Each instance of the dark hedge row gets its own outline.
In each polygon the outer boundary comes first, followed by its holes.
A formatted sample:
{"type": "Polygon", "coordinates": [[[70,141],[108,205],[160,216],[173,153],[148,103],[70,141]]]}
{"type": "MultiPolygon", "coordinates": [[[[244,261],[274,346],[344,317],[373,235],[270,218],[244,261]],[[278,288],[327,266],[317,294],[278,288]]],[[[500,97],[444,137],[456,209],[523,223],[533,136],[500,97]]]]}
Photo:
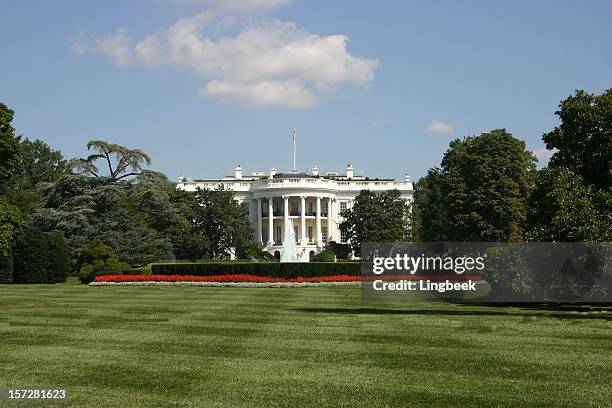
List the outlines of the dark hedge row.
{"type": "Polygon", "coordinates": [[[234,262],[229,263],[189,263],[167,264],[156,264],[152,265],[152,273],[166,275],[187,275],[204,276],[234,274],[247,274],[288,279],[299,277],[315,277],[345,275],[356,276],[360,275],[360,264],[356,262],[345,262],[339,263],[323,262],[295,263],[276,263],[234,262]]]}
{"type": "MultiPolygon", "coordinates": [[[[18,235],[13,250],[12,283],[25,284],[57,283],[65,281],[70,271],[70,257],[65,239],[59,232],[45,233],[31,226],[18,235]]],[[[9,274],[4,272],[2,279],[6,281],[9,274]]],[[[10,270],[3,265],[1,269],[10,270]]],[[[0,263],[4,265],[5,261],[0,263]]]]}

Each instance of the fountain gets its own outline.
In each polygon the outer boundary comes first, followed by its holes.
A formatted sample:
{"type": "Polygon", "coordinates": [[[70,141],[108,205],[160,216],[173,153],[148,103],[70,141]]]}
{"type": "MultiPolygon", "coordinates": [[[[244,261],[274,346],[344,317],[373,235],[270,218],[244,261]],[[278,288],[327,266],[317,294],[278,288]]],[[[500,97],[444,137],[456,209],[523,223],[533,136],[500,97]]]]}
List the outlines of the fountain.
{"type": "Polygon", "coordinates": [[[297,257],[296,240],[294,227],[292,222],[290,218],[286,224],[285,222],[284,234],[282,243],[283,245],[283,251],[280,258],[280,262],[297,262],[297,257]]]}

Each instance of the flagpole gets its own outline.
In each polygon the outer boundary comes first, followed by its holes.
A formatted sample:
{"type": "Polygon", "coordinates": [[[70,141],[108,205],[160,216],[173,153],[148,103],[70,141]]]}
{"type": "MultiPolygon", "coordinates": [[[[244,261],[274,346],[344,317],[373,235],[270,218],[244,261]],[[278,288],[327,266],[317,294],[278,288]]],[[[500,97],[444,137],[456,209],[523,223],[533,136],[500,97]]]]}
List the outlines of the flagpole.
{"type": "Polygon", "coordinates": [[[295,174],[296,170],[296,130],[294,127],[293,132],[292,140],[293,144],[293,171],[295,174]]]}

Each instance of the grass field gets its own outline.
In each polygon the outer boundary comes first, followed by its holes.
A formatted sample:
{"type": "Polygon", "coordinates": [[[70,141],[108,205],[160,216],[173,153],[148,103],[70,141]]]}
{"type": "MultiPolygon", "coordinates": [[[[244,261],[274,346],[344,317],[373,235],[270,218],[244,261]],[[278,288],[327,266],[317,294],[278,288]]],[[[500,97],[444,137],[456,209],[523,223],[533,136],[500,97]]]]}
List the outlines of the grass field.
{"type": "MultiPolygon", "coordinates": [[[[536,406],[567,407],[612,406],[612,308],[548,309],[471,306],[439,303],[382,304],[361,302],[358,288],[250,289],[237,288],[139,287],[86,287],[72,282],[60,285],[0,286],[0,387],[66,387],[70,393],[69,407],[145,407],[394,406],[536,406]]],[[[29,406],[22,401],[9,406],[29,406]]]]}

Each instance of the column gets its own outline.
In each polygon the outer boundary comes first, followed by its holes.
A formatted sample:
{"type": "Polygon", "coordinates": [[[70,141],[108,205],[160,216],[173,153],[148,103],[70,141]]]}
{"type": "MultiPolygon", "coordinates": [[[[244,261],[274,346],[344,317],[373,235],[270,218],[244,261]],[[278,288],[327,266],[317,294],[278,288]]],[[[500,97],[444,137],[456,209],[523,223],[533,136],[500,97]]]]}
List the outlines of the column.
{"type": "Polygon", "coordinates": [[[332,234],[332,200],[331,196],[328,200],[328,204],[327,223],[327,240],[329,243],[332,239],[331,240],[332,234]]]}
{"type": "Polygon", "coordinates": [[[322,246],[321,222],[321,197],[317,196],[316,199],[316,240],[317,246],[322,246]]]}
{"type": "Polygon", "coordinates": [[[267,245],[270,246],[274,245],[274,240],[273,235],[274,237],[273,224],[273,197],[268,197],[268,218],[269,216],[268,223],[268,241],[267,245]]]}
{"type": "Polygon", "coordinates": [[[306,198],[305,196],[301,196],[301,210],[300,208],[301,214],[300,225],[301,241],[301,245],[307,245],[306,236],[306,198]]]}
{"type": "Polygon", "coordinates": [[[283,196],[284,202],[284,218],[283,235],[284,233],[283,239],[281,239],[282,242],[285,238],[290,236],[289,227],[289,196],[283,196]]]}
{"type": "Polygon", "coordinates": [[[263,243],[262,228],[262,213],[261,198],[257,198],[256,202],[257,220],[257,228],[256,237],[257,241],[261,244],[263,243]]]}

